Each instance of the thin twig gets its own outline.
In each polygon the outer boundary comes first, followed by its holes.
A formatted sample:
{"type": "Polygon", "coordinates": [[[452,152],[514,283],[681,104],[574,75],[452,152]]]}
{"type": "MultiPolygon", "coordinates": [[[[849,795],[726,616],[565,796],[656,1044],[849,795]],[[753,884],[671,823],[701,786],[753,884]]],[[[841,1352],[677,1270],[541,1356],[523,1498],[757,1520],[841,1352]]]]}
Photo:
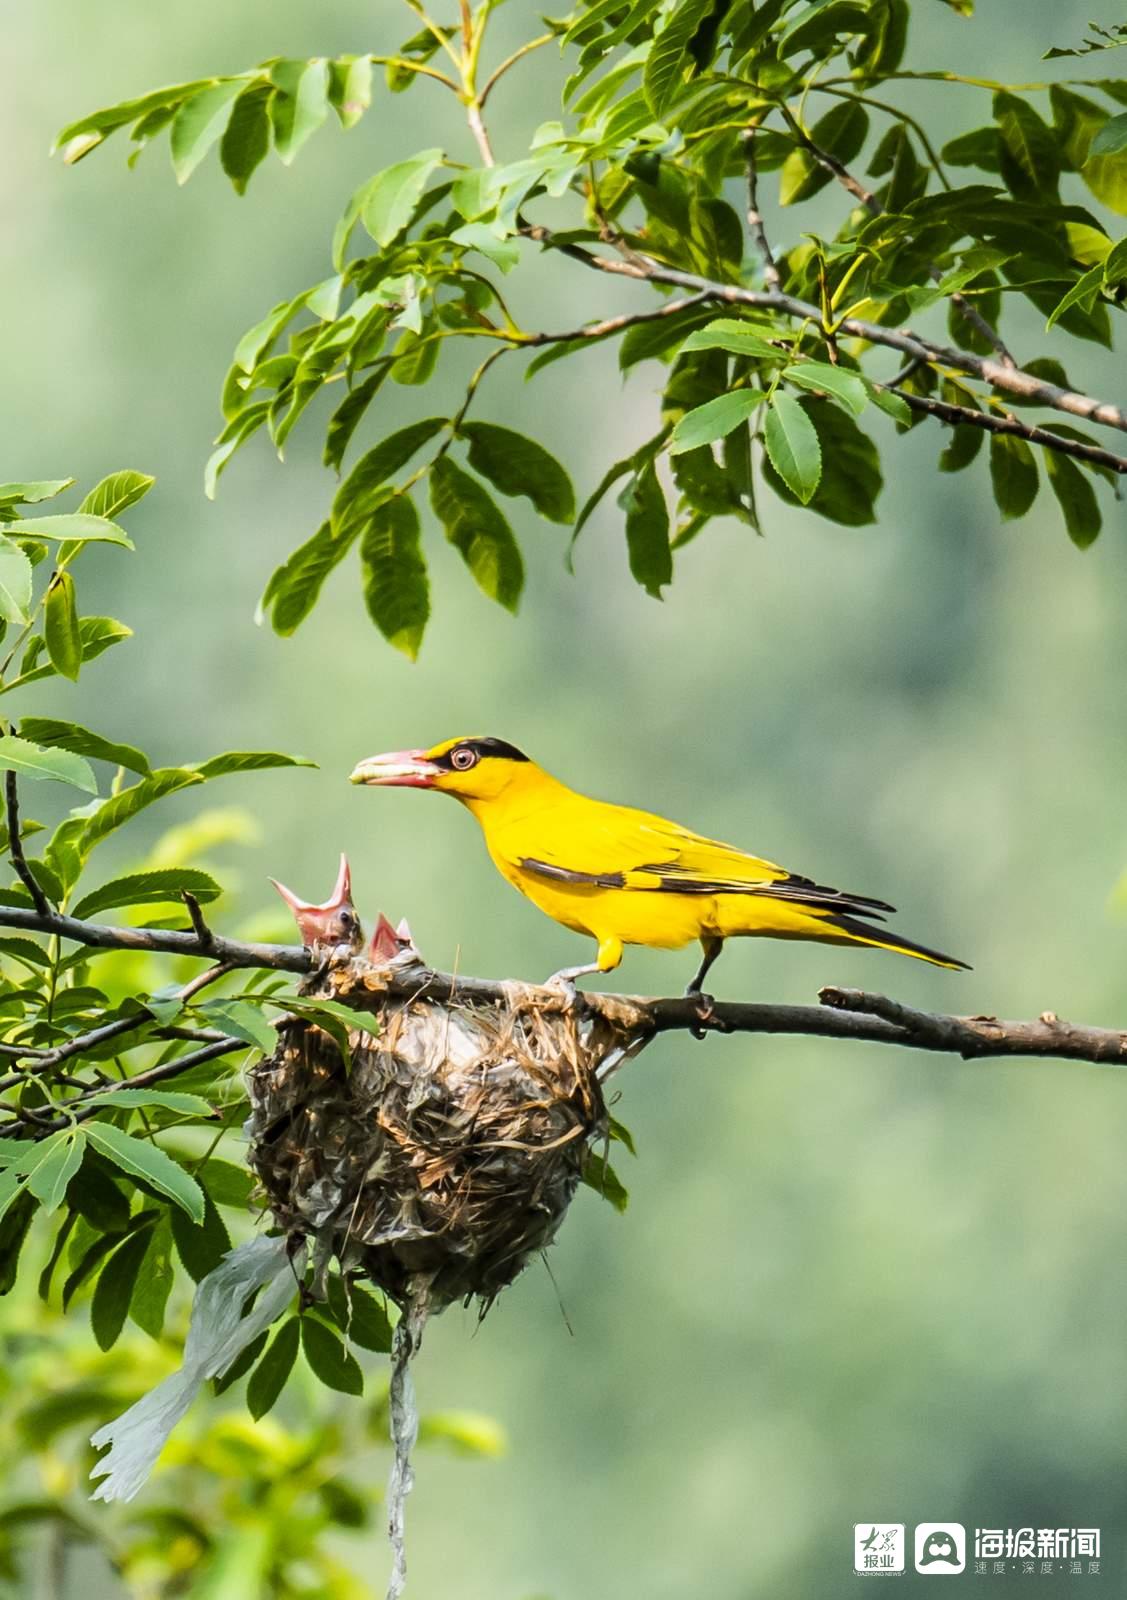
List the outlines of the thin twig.
{"type": "MultiPolygon", "coordinates": [[[[781,111],[801,145],[851,194],[875,217],[887,214],[874,194],[866,189],[837,157],[817,145],[801,126],[785,104],[780,104],[781,111]]],[[[965,321],[994,348],[1002,362],[1008,366],[1015,367],[1016,363],[998,332],[963,294],[956,292],[947,296],[965,321]]],[[[933,282],[941,282],[944,274],[936,264],[927,269],[933,282]]]]}
{"type": "Polygon", "coordinates": [[[900,397],[913,409],[935,417],[948,424],[973,426],[993,434],[1018,436],[1031,444],[1037,444],[1083,461],[1091,465],[1106,468],[1118,474],[1127,474],[1127,460],[1100,447],[1064,437],[1050,430],[1025,423],[1009,413],[1003,416],[901,390],[900,397]]]}
{"type": "Polygon", "coordinates": [[[539,332],[521,337],[520,347],[533,347],[576,340],[599,340],[640,324],[663,320],[705,304],[711,297],[707,290],[681,299],[668,301],[654,310],[638,313],[627,313],[563,332],[539,332]]]}
{"type": "Polygon", "coordinates": [[[478,97],[478,104],[483,110],[488,98],[497,82],[520,60],[529,53],[551,42],[556,36],[551,33],[545,33],[526,43],[516,50],[495,69],[487,80],[478,97]]]}
{"type": "Polygon", "coordinates": [[[44,916],[52,914],[52,904],[32,871],[25,857],[20,832],[20,818],[17,773],[9,769],[5,775],[6,807],[10,856],[17,874],[27,889],[37,912],[44,916]]]}
{"type": "Polygon", "coordinates": [[[196,896],[187,890],[182,890],[182,896],[189,914],[192,926],[197,936],[201,949],[209,951],[213,948],[214,936],[205,919],[199,902],[196,896]]]}
{"type": "MultiPolygon", "coordinates": [[[[248,1049],[246,1041],[230,1037],[224,1037],[193,1052],[179,1057],[122,1081],[118,1088],[129,1090],[150,1087],[183,1074],[191,1068],[236,1051],[248,1049]]],[[[73,1120],[77,1122],[85,1121],[105,1109],[104,1105],[86,1105],[74,1110],[73,1120]]],[[[99,1087],[94,1094],[113,1093],[99,1087]]]]}
{"type": "Polygon", "coordinates": [[[758,191],[758,175],[755,151],[756,128],[750,126],[743,136],[745,145],[748,199],[747,220],[763,262],[763,276],[767,289],[777,291],[781,286],[781,277],[766,234],[764,221],[759,208],[758,191]]]}

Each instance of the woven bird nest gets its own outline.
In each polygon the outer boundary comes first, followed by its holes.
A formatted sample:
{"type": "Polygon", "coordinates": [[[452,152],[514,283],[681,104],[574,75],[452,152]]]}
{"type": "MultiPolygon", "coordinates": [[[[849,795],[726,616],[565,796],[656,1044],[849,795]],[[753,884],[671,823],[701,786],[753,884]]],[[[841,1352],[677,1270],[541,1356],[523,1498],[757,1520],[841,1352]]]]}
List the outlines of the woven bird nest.
{"type": "Polygon", "coordinates": [[[592,1144],[606,1137],[607,1119],[598,1070],[630,1048],[628,1018],[619,1023],[546,990],[506,984],[501,1003],[467,997],[437,998],[426,992],[427,972],[411,946],[390,959],[337,952],[306,991],[372,1014],[378,1034],[349,1029],[351,1067],[346,1069],[338,1043],[312,1020],[295,1018],[282,1025],[277,1052],[250,1072],[250,1159],[278,1225],[289,1235],[310,1238],[318,1267],[313,1290],[334,1256],[346,1274],[363,1273],[402,1306],[422,1302],[430,1312],[477,1295],[487,1304],[556,1234],[580,1180],[592,1144]],[[419,974],[414,992],[402,980],[419,974]]]}

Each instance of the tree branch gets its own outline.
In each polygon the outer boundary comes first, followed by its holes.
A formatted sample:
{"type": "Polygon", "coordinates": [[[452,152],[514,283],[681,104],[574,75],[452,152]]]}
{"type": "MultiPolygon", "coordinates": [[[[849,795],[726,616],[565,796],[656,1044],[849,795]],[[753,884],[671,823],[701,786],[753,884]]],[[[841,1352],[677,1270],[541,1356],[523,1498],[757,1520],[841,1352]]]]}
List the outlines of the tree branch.
{"type": "MultiPolygon", "coordinates": [[[[958,1053],[966,1057],[1029,1055],[1127,1065],[1127,1033],[1063,1022],[1049,1011],[1035,1021],[1001,1021],[989,1016],[958,1017],[916,1011],[890,999],[851,989],[823,988],[819,1007],[718,1001],[705,1017],[694,997],[667,998],[591,993],[583,995],[580,1003],[635,1027],[640,1038],[697,1027],[719,1031],[787,1033],[846,1038],[958,1053]]],[[[123,928],[83,921],[54,911],[45,916],[22,908],[0,906],[0,926],[47,933],[98,948],[153,951],[182,955],[204,955],[194,934],[161,929],[123,928]]],[[[419,964],[387,971],[385,992],[397,998],[466,999],[485,1004],[511,1001],[515,987],[560,1000],[560,990],[440,973],[419,964]]],[[[240,942],[213,935],[214,951],[229,968],[260,968],[305,974],[313,966],[308,951],[297,947],[240,942]]],[[[127,1085],[147,1084],[166,1077],[242,1043],[221,1038],[194,1053],[127,1080],[127,1085]]]]}
{"type": "MultiPolygon", "coordinates": [[[[835,331],[879,346],[891,348],[927,364],[938,363],[970,375],[1029,404],[1041,405],[1127,432],[1127,412],[1114,405],[1055,385],[1015,366],[944,345],[908,330],[892,329],[848,315],[836,324],[835,331]]],[[[630,262],[598,255],[568,241],[556,242],[550,229],[541,224],[528,224],[521,230],[526,236],[597,271],[690,290],[722,303],[773,311],[822,327],[822,314],[817,305],[781,291],[758,291],[705,278],[697,274],[669,267],[647,256],[630,262]]]]}
{"type": "Polygon", "coordinates": [[[48,908],[45,912],[20,907],[0,906],[0,926],[27,932],[52,935],[93,948],[144,951],[212,959],[229,968],[267,968],[302,974],[311,969],[309,953],[296,946],[238,942],[215,935],[204,945],[195,931],[122,927],[86,921],[48,908]]]}
{"type": "MultiPolygon", "coordinates": [[[[1069,439],[1046,429],[1022,422],[1011,414],[1001,416],[915,394],[908,390],[896,389],[900,396],[911,408],[953,425],[969,425],[994,434],[1015,435],[1027,441],[1082,460],[1094,466],[1103,467],[1120,474],[1127,474],[1127,459],[1082,441],[1069,439]]],[[[894,388],[891,383],[880,387],[894,388]]]]}
{"type": "Polygon", "coordinates": [[[10,853],[13,866],[29,893],[37,912],[42,915],[53,915],[49,899],[31,869],[24,854],[21,837],[17,773],[9,769],[5,775],[6,811],[10,853]]]}

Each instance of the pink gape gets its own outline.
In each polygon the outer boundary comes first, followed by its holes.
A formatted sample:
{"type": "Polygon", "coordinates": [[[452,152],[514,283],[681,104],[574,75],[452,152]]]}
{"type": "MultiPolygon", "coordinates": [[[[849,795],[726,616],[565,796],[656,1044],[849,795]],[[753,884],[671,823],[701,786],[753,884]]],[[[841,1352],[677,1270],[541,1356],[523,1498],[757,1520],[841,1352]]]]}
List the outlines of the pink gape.
{"type": "MultiPolygon", "coordinates": [[[[269,880],[289,907],[296,921],[303,945],[318,959],[346,959],[359,954],[364,944],[363,929],[352,899],[351,874],[347,856],[341,854],[338,876],[333,892],[325,902],[318,904],[305,902],[276,879],[269,880]]],[[[381,912],[365,954],[374,965],[385,965],[406,950],[414,950],[411,934],[405,918],[396,930],[381,912]]]]}

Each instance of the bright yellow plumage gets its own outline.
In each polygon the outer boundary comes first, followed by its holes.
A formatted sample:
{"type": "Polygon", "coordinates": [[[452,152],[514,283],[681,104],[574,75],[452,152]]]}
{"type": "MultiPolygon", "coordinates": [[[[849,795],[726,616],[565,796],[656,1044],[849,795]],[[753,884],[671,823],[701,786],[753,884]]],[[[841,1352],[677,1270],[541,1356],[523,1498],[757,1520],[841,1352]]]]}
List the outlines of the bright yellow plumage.
{"type": "Polygon", "coordinates": [[[706,957],[690,990],[696,990],[727,937],[762,936],[851,943],[898,951],[949,968],[966,964],[913,943],[879,926],[890,905],[828,889],[727,844],[704,837],[654,814],[593,799],[568,788],[502,740],[469,737],[445,742],[428,751],[397,752],[363,761],[352,774],[354,782],[440,789],[463,802],[480,823],[491,857],[502,875],[554,920],[597,941],[598,959],[592,966],[570,970],[565,976],[617,967],[627,943],[675,949],[699,939],[706,957]]]}

